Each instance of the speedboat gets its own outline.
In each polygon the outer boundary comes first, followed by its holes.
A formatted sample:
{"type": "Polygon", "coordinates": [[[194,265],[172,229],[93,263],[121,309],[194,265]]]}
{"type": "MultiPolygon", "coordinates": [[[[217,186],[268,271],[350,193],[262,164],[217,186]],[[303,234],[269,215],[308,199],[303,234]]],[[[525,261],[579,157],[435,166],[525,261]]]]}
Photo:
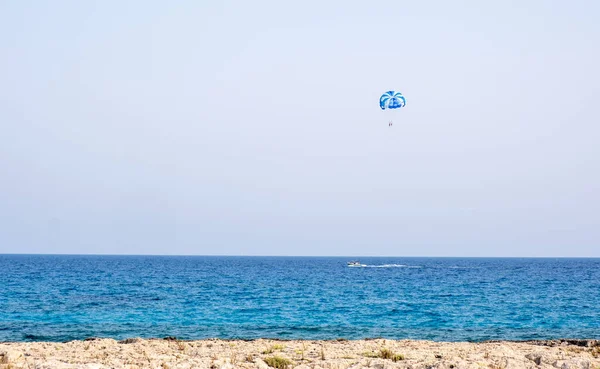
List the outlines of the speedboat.
{"type": "Polygon", "coordinates": [[[347,261],[347,266],[352,267],[360,267],[361,265],[362,264],[358,261],[349,261],[348,263],[347,261]]]}

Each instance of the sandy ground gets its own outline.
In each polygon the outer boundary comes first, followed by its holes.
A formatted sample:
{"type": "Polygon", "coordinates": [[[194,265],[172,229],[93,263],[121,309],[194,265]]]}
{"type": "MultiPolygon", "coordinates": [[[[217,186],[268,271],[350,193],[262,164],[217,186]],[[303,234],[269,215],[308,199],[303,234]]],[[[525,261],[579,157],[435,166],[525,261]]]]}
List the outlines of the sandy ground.
{"type": "Polygon", "coordinates": [[[14,368],[156,368],[160,369],[177,368],[252,368],[267,369],[271,367],[309,369],[375,368],[438,369],[508,369],[519,368],[600,369],[600,341],[591,340],[518,342],[455,343],[405,340],[398,341],[381,339],[349,341],[284,341],[270,340],[238,341],[215,340],[181,341],[170,339],[130,339],[118,342],[109,338],[61,343],[40,342],[30,343],[0,343],[0,369],[14,368]]]}

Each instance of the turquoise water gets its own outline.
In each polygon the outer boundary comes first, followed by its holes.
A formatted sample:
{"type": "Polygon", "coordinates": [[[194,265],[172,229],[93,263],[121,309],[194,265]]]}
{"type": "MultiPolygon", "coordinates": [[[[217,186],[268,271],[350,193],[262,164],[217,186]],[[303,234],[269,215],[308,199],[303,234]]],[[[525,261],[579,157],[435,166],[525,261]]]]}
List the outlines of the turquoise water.
{"type": "Polygon", "coordinates": [[[347,258],[271,257],[55,256],[27,255],[0,255],[0,341],[61,341],[91,337],[155,337],[174,336],[184,339],[216,337],[249,339],[261,337],[322,339],[345,338],[352,339],[372,337],[427,339],[447,341],[501,339],[600,338],[600,259],[408,258],[360,258],[365,267],[351,268],[346,266],[347,258]]]}

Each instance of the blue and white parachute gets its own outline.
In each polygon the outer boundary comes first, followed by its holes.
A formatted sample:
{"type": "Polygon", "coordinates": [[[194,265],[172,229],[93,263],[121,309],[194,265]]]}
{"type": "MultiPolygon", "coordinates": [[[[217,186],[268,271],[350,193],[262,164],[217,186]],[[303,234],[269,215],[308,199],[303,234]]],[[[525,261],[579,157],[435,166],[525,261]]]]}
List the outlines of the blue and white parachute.
{"type": "Polygon", "coordinates": [[[403,107],[407,104],[405,98],[400,92],[390,91],[386,91],[380,98],[380,106],[382,110],[391,109],[398,109],[403,107]]]}
{"type": "Polygon", "coordinates": [[[400,92],[390,91],[386,91],[380,98],[380,108],[384,111],[389,111],[385,114],[389,115],[390,120],[389,122],[389,126],[393,126],[392,116],[395,116],[398,110],[406,105],[406,101],[404,96],[400,92]]]}

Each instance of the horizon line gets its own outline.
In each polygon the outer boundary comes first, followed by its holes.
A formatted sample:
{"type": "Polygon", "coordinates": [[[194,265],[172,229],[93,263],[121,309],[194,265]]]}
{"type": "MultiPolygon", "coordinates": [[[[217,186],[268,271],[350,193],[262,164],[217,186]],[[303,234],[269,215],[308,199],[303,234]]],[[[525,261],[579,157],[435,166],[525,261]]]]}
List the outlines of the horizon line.
{"type": "Polygon", "coordinates": [[[23,256],[27,255],[34,256],[142,256],[165,257],[275,257],[322,258],[477,258],[481,259],[485,258],[526,259],[590,259],[600,259],[600,256],[412,256],[390,255],[300,255],[276,255],[258,254],[254,255],[228,254],[114,254],[92,253],[8,253],[0,252],[0,256],[6,255],[17,256],[23,256]]]}

